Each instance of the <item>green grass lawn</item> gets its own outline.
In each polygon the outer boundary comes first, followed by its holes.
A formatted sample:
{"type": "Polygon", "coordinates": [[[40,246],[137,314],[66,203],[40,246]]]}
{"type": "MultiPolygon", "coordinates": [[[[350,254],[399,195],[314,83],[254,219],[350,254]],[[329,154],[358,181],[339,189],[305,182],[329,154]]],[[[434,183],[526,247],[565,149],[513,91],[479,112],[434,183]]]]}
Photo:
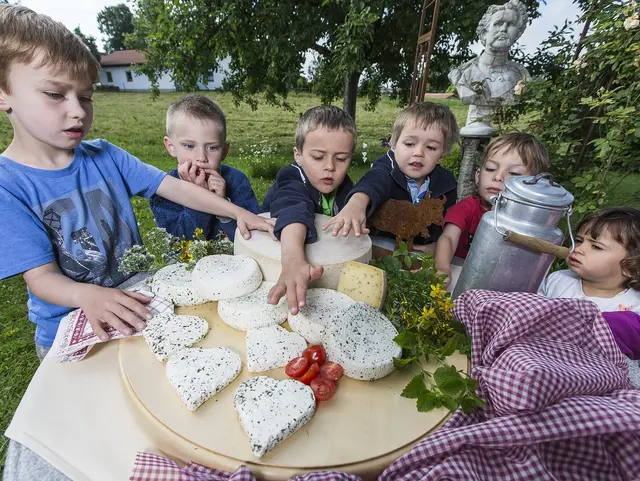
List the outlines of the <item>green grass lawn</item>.
{"type": "MultiPolygon", "coordinates": [[[[235,106],[230,94],[210,93],[211,97],[219,103],[227,115],[228,137],[231,147],[227,163],[244,171],[249,175],[257,196],[260,202],[273,181],[274,169],[291,161],[295,129],[299,116],[307,109],[319,103],[318,98],[311,95],[294,95],[289,98],[293,111],[266,106],[253,111],[246,105],[235,106]]],[[[162,94],[155,102],[145,93],[99,93],[95,95],[95,121],[89,138],[104,138],[128,151],[146,162],[167,170],[175,168],[175,160],[166,153],[162,143],[164,132],[164,118],[167,106],[181,95],[177,93],[162,94]]],[[[21,276],[0,281],[0,433],[4,432],[38,364],[33,342],[34,327],[26,318],[26,288],[21,276]]],[[[359,134],[358,151],[349,173],[355,181],[367,170],[371,162],[386,150],[381,144],[380,138],[390,136],[392,124],[400,108],[391,100],[384,98],[374,113],[358,108],[357,123],[359,134]],[[367,162],[362,162],[362,143],[367,143],[367,162]]],[[[631,203],[640,207],[640,199],[637,194],[638,176],[613,176],[612,183],[618,183],[611,204],[631,203]]],[[[142,231],[148,230],[154,223],[147,201],[136,197],[133,202],[142,231]]],[[[0,152],[4,150],[12,139],[11,125],[3,114],[0,118],[0,152]]],[[[460,125],[464,124],[467,109],[457,100],[445,100],[456,116],[460,125]]],[[[453,168],[460,152],[455,149],[445,163],[453,168]]],[[[0,436],[0,461],[4,461],[7,440],[0,436]]]]}

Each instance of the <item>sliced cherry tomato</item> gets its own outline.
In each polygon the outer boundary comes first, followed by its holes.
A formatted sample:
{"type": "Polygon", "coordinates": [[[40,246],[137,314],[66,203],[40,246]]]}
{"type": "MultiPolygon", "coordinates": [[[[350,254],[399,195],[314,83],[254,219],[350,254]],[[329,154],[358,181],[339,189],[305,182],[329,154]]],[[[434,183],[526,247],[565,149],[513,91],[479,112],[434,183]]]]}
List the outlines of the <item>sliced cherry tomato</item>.
{"type": "Polygon", "coordinates": [[[314,393],[316,400],[320,401],[324,401],[330,399],[333,395],[335,393],[336,387],[335,383],[328,379],[319,377],[313,380],[312,379],[310,386],[314,393]]]}
{"type": "Polygon", "coordinates": [[[319,366],[317,363],[313,363],[309,368],[302,376],[297,378],[297,380],[305,384],[309,385],[314,379],[318,377],[319,371],[319,366]]]}
{"type": "Polygon", "coordinates": [[[329,361],[321,366],[320,371],[320,377],[336,382],[342,377],[344,371],[342,366],[340,364],[330,361],[329,361]]]}
{"type": "Polygon", "coordinates": [[[311,363],[317,363],[322,366],[326,360],[326,354],[323,345],[311,345],[303,351],[302,356],[308,358],[311,363]]]}
{"type": "Polygon", "coordinates": [[[309,366],[309,360],[304,357],[296,357],[287,364],[285,368],[285,374],[290,377],[295,378],[299,377],[306,372],[309,366]]]}

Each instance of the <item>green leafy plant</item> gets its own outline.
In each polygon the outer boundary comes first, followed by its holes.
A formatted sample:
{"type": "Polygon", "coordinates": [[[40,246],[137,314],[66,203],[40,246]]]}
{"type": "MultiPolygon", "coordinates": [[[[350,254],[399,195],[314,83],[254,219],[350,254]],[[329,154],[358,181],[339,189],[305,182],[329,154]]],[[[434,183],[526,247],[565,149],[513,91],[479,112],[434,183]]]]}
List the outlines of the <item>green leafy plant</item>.
{"type": "Polygon", "coordinates": [[[416,400],[417,410],[423,412],[444,406],[452,412],[460,407],[467,413],[475,407],[482,407],[485,403],[474,394],[478,382],[446,362],[446,358],[458,351],[470,357],[471,341],[462,324],[455,319],[452,312],[453,302],[443,287],[444,277],[437,274],[431,256],[407,251],[406,243],[401,243],[400,247],[390,255],[372,263],[387,272],[388,292],[383,309],[384,313],[398,329],[399,333],[394,340],[403,350],[403,357],[394,359],[395,368],[402,370],[410,366],[417,366],[421,371],[413,377],[402,392],[402,396],[416,400]],[[433,358],[440,366],[432,373],[423,368],[433,358]],[[418,265],[419,269],[407,270],[418,265]]]}
{"type": "Polygon", "coordinates": [[[171,235],[163,228],[155,227],[148,232],[144,239],[144,245],[135,245],[126,251],[121,260],[119,270],[127,274],[145,272],[152,274],[166,265],[176,262],[185,263],[190,271],[198,261],[205,256],[219,254],[233,254],[233,244],[229,242],[223,234],[219,234],[215,240],[209,240],[205,238],[203,231],[199,228],[195,230],[193,239],[189,240],[183,238],[179,239],[171,235]]]}

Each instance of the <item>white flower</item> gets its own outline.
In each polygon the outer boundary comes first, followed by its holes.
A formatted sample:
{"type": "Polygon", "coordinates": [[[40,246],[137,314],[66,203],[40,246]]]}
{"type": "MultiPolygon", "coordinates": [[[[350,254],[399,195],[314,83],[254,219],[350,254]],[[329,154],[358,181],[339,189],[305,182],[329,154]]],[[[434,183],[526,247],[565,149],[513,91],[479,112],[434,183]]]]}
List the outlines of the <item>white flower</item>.
{"type": "Polygon", "coordinates": [[[631,30],[639,27],[640,25],[640,19],[636,17],[629,17],[624,20],[624,21],[623,25],[626,31],[627,30],[631,30]]]}
{"type": "Polygon", "coordinates": [[[515,95],[521,95],[523,91],[525,86],[525,82],[522,80],[520,80],[516,85],[514,88],[514,91],[515,95]]]}
{"type": "Polygon", "coordinates": [[[363,163],[366,163],[367,161],[367,154],[366,152],[362,152],[362,159],[363,163]]]}
{"type": "Polygon", "coordinates": [[[581,69],[586,67],[588,65],[587,62],[582,59],[577,59],[572,63],[572,67],[581,69]]]}
{"type": "Polygon", "coordinates": [[[367,149],[368,148],[368,144],[364,143],[363,142],[362,147],[363,149],[367,149]]]}

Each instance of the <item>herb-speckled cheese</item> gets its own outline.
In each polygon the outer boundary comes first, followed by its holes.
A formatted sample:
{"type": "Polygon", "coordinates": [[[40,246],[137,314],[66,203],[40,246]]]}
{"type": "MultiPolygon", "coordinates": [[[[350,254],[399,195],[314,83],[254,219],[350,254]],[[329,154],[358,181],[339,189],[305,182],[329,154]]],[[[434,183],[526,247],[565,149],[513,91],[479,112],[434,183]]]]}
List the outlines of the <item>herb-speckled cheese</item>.
{"type": "Polygon", "coordinates": [[[288,312],[288,319],[289,325],[293,331],[303,336],[309,343],[314,344],[322,343],[325,327],[332,319],[336,311],[345,308],[354,302],[350,297],[335,290],[323,288],[316,288],[307,290],[305,307],[301,309],[296,316],[288,312]]]}
{"type": "Polygon", "coordinates": [[[167,314],[161,314],[153,317],[147,324],[143,332],[143,336],[149,347],[158,360],[164,362],[175,352],[185,347],[191,346],[203,339],[206,335],[209,329],[208,321],[198,316],[167,314]]]}
{"type": "Polygon", "coordinates": [[[401,356],[401,348],[392,340],[398,335],[397,331],[390,321],[376,309],[365,303],[358,302],[338,312],[327,326],[323,343],[327,354],[327,358],[342,365],[345,375],[351,378],[361,380],[375,380],[386,376],[394,370],[393,358],[401,356]]]}
{"type": "Polygon", "coordinates": [[[152,284],[152,289],[153,293],[162,298],[170,301],[177,306],[190,306],[203,304],[208,301],[197,294],[192,277],[192,272],[187,270],[185,264],[178,263],[165,266],[154,274],[152,284]]]}
{"type": "Polygon", "coordinates": [[[263,282],[258,289],[248,295],[232,299],[222,300],[218,302],[218,314],[225,323],[235,329],[246,331],[263,327],[282,324],[287,318],[287,310],[286,297],[283,297],[277,305],[268,304],[267,299],[269,291],[276,284],[267,282],[263,282]]]}
{"type": "Polygon", "coordinates": [[[189,410],[193,411],[228,385],[238,376],[242,369],[242,362],[239,354],[229,349],[222,347],[214,348],[188,348],[182,349],[172,354],[166,365],[167,378],[189,410]]]}
{"type": "Polygon", "coordinates": [[[259,458],[271,450],[305,424],[312,418],[315,412],[315,397],[310,387],[295,380],[284,380],[280,381],[264,376],[257,376],[244,381],[237,389],[234,398],[234,406],[244,430],[248,436],[253,454],[259,458]]]}
{"type": "Polygon", "coordinates": [[[337,290],[342,293],[346,294],[354,300],[360,302],[364,302],[378,309],[382,308],[386,297],[387,287],[386,273],[382,270],[373,266],[357,262],[350,261],[346,263],[345,267],[342,272],[339,279],[337,290]]]}
{"type": "Polygon", "coordinates": [[[270,326],[258,329],[247,330],[246,339],[247,369],[251,372],[260,372],[285,366],[292,359],[301,355],[306,348],[307,344],[303,337],[296,333],[290,332],[279,326],[270,326]]]}
{"type": "Polygon", "coordinates": [[[258,265],[255,260],[247,256],[217,255],[205,257],[198,261],[193,272],[193,281],[198,294],[209,301],[216,301],[244,296],[256,290],[262,282],[262,274],[258,265]]]}

